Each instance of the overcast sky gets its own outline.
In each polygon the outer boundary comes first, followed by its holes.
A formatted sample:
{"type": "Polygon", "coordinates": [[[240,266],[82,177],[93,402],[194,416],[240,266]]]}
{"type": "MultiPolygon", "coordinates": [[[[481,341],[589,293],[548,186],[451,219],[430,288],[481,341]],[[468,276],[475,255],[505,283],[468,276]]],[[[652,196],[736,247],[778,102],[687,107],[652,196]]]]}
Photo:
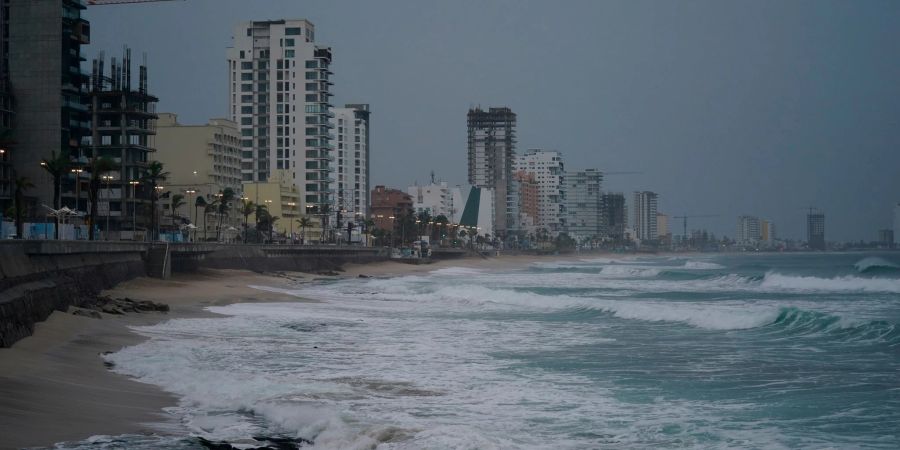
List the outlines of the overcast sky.
{"type": "Polygon", "coordinates": [[[639,171],[643,174],[609,176],[605,188],[618,191],[653,190],[660,194],[660,211],[672,214],[720,214],[688,224],[734,237],[737,215],[750,214],[774,220],[782,237],[805,238],[804,207],[817,206],[826,212],[826,237],[830,240],[875,240],[877,229],[890,227],[893,205],[900,201],[900,1],[565,1],[434,1],[189,0],[135,5],[89,7],[86,16],[92,23],[92,43],[87,51],[119,55],[123,44],[149,56],[151,89],[161,98],[158,110],[178,113],[181,123],[198,123],[227,114],[225,48],[230,45],[233,26],[243,20],[306,18],[315,23],[317,43],[334,49],[334,104],[370,103],[373,110],[372,183],[400,187],[428,181],[430,170],[453,185],[466,182],[466,111],[472,106],[510,106],[518,115],[518,149],[541,148],[563,151],[567,169],[598,168],[605,171],[639,171]]]}

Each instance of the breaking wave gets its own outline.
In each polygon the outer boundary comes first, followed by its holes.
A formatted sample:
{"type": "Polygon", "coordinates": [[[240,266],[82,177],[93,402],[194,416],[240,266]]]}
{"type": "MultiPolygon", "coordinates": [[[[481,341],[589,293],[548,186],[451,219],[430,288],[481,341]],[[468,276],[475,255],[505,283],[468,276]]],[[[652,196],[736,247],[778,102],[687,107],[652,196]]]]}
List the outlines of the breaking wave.
{"type": "Polygon", "coordinates": [[[885,259],[880,257],[867,257],[855,263],[854,266],[859,273],[871,274],[884,273],[900,273],[900,266],[885,259]]]}
{"type": "Polygon", "coordinates": [[[880,278],[863,278],[851,276],[845,276],[830,278],[824,278],[808,276],[797,276],[785,275],[769,271],[765,276],[760,285],[761,289],[768,290],[803,291],[818,292],[865,292],[900,293],[900,279],[880,278]]]}

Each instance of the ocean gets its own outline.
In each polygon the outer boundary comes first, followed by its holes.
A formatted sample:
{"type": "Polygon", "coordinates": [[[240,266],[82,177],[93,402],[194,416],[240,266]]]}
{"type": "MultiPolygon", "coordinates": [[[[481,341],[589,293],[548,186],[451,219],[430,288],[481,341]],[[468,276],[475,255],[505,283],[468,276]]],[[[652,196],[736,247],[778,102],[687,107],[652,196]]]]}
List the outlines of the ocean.
{"type": "Polygon", "coordinates": [[[900,448],[900,254],[834,253],[601,258],[575,255],[565,261],[541,262],[517,269],[493,270],[445,268],[419,275],[379,279],[350,279],[299,285],[289,293],[322,303],[257,303],[208,308],[223,317],[179,319],[135,329],[149,340],[106,356],[114,371],[160,386],[181,398],[168,412],[190,432],[183,436],[97,436],[80,443],[61,444],[59,448],[203,448],[199,438],[240,447],[256,446],[270,439],[310,440],[303,448],[377,449],[808,448],[900,448]]]}

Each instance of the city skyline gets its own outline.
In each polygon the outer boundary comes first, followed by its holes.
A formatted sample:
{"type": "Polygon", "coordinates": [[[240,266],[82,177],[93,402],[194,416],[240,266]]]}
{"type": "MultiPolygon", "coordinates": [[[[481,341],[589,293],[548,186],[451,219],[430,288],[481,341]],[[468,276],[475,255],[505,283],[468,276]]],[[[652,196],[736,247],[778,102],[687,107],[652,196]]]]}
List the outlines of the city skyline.
{"type": "Polygon", "coordinates": [[[519,148],[554,148],[564,153],[572,167],[595,167],[605,171],[639,171],[643,174],[607,178],[606,191],[651,190],[665,195],[664,213],[719,215],[693,224],[727,236],[734,233],[733,217],[746,213],[773,218],[783,238],[804,238],[806,220],[800,208],[814,204],[828,214],[828,240],[870,240],[874,229],[891,227],[891,209],[900,194],[900,182],[888,169],[900,164],[900,155],[890,150],[900,138],[900,130],[890,122],[898,116],[897,87],[891,80],[899,65],[886,42],[900,40],[900,31],[891,25],[900,14],[898,4],[872,2],[856,5],[826,2],[811,12],[799,5],[777,3],[662,5],[647,3],[574,4],[567,8],[525,2],[512,9],[498,3],[479,5],[474,15],[475,4],[420,5],[407,2],[335,4],[258,1],[251,6],[240,2],[195,1],[90,8],[85,16],[98,22],[88,53],[127,44],[147,52],[154,67],[153,90],[161,97],[161,110],[174,111],[191,123],[223,115],[225,80],[219,58],[236,22],[255,19],[306,18],[317,25],[319,40],[335,48],[335,104],[365,101],[375,110],[373,146],[382,149],[372,161],[372,184],[402,186],[425,181],[432,168],[453,185],[465,181],[465,110],[475,106],[509,106],[518,116],[519,148]],[[176,31],[162,37],[155,30],[164,24],[176,31]],[[386,17],[397,17],[389,28],[381,25],[386,17]],[[489,55],[498,63],[483,66],[489,55]],[[560,83],[567,89],[548,89],[560,83]]]}

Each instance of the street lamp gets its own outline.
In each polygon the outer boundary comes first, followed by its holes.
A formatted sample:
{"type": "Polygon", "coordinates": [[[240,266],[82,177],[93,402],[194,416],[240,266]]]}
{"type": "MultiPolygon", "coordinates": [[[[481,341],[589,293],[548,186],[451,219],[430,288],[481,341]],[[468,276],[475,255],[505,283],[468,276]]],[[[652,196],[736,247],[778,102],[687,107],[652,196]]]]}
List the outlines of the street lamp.
{"type": "Polygon", "coordinates": [[[131,196],[132,204],[132,240],[136,239],[135,238],[136,226],[136,187],[141,181],[133,180],[128,182],[131,186],[132,192],[131,196]]]}
{"type": "MultiPolygon", "coordinates": [[[[75,208],[76,212],[80,211],[80,175],[84,170],[80,168],[74,168],[70,171],[75,174],[76,182],[76,191],[75,208]]],[[[93,227],[93,224],[90,225],[93,227]]]]}
{"type": "Polygon", "coordinates": [[[296,202],[287,202],[286,205],[290,207],[290,215],[291,217],[289,218],[290,224],[290,243],[293,244],[294,240],[293,236],[293,232],[294,210],[294,206],[296,206],[296,202]]]}
{"type": "Polygon", "coordinates": [[[110,175],[105,175],[101,177],[105,182],[106,186],[106,193],[105,193],[107,205],[106,210],[107,208],[106,215],[106,223],[105,227],[106,231],[105,240],[109,240],[110,229],[109,225],[110,209],[110,202],[109,181],[114,177],[110,175]]]}
{"type": "Polygon", "coordinates": [[[189,199],[188,208],[189,206],[189,218],[191,221],[191,223],[195,223],[195,219],[191,214],[191,206],[193,203],[192,198],[193,200],[193,195],[195,195],[197,191],[193,189],[189,189],[184,192],[188,195],[189,199]]]}

